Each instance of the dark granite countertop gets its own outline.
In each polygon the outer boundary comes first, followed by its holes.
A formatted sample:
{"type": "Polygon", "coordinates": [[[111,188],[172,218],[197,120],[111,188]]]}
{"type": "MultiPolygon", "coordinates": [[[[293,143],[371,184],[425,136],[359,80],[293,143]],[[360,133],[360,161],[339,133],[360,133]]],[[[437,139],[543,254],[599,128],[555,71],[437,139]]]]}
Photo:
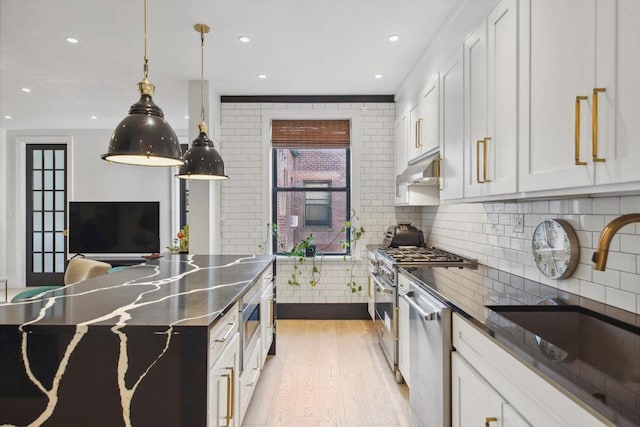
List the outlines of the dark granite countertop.
{"type": "Polygon", "coordinates": [[[246,291],[248,287],[268,266],[274,260],[273,256],[239,255],[190,255],[168,254],[161,258],[64,287],[48,293],[41,299],[10,304],[0,304],[0,324],[13,325],[36,324],[40,326],[85,325],[108,326],[118,324],[151,326],[158,325],[193,326],[208,326],[218,318],[246,291]]]}
{"type": "Polygon", "coordinates": [[[417,279],[453,306],[454,310],[460,313],[498,342],[505,349],[550,381],[619,426],[640,426],[640,315],[610,306],[524,278],[484,266],[479,266],[477,270],[418,267],[400,270],[417,279]]]}

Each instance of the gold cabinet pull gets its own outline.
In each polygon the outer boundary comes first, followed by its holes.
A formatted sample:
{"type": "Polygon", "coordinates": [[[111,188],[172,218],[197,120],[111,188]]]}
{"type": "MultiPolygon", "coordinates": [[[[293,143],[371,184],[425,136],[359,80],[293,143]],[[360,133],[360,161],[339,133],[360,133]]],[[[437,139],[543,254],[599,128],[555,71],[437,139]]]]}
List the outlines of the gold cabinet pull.
{"type": "Polygon", "coordinates": [[[419,144],[418,144],[420,129],[419,131],[420,122],[418,118],[415,123],[415,139],[414,144],[415,148],[419,148],[419,144]]]}
{"type": "Polygon", "coordinates": [[[398,324],[399,311],[399,307],[397,306],[395,307],[394,308],[394,317],[393,321],[394,331],[394,336],[396,341],[399,341],[398,324]]]}
{"type": "Polygon", "coordinates": [[[226,378],[227,382],[227,396],[226,419],[226,427],[228,427],[231,425],[232,413],[232,407],[231,402],[233,390],[232,379],[232,374],[223,374],[222,377],[226,378]]]}
{"type": "Polygon", "coordinates": [[[604,92],[607,90],[604,88],[594,88],[593,92],[592,105],[592,150],[593,162],[605,162],[605,158],[599,158],[598,155],[598,93],[604,92]]]}
{"type": "Polygon", "coordinates": [[[499,420],[495,417],[486,417],[485,420],[485,427],[490,427],[490,423],[492,422],[496,422],[499,420]]]}
{"type": "Polygon", "coordinates": [[[435,174],[437,185],[437,190],[439,191],[442,189],[440,184],[441,176],[441,164],[442,158],[439,153],[436,157],[435,162],[435,174]]]}
{"type": "Polygon", "coordinates": [[[476,145],[476,177],[477,183],[483,183],[485,182],[480,180],[480,144],[485,142],[483,141],[485,140],[477,140],[476,145]]]}
{"type": "Polygon", "coordinates": [[[487,183],[492,182],[491,180],[487,179],[487,151],[488,141],[492,140],[491,139],[490,137],[485,137],[483,141],[483,156],[484,160],[483,167],[483,182],[487,183]]]}
{"type": "Polygon", "coordinates": [[[576,96],[575,107],[575,165],[586,165],[587,163],[580,160],[580,101],[589,99],[587,96],[576,96]]]}
{"type": "Polygon", "coordinates": [[[416,148],[421,148],[422,146],[422,132],[423,118],[419,118],[417,122],[418,124],[417,130],[418,129],[416,141],[416,148]]]}
{"type": "Polygon", "coordinates": [[[269,323],[272,328],[274,324],[274,298],[272,297],[269,298],[270,304],[270,314],[269,323]]]}

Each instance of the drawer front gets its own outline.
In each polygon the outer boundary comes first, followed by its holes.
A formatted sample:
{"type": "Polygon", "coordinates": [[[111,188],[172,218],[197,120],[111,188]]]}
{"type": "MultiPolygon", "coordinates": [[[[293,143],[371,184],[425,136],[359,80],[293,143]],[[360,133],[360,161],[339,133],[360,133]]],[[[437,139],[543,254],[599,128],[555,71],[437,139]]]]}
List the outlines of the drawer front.
{"type": "Polygon", "coordinates": [[[237,302],[222,318],[218,320],[210,330],[209,335],[209,366],[213,365],[227,344],[239,329],[239,310],[237,302]]]}
{"type": "Polygon", "coordinates": [[[239,394],[241,415],[240,420],[242,422],[252,396],[261,373],[261,364],[262,356],[261,347],[262,345],[260,337],[257,344],[254,348],[248,363],[240,377],[240,389],[239,394]]]}

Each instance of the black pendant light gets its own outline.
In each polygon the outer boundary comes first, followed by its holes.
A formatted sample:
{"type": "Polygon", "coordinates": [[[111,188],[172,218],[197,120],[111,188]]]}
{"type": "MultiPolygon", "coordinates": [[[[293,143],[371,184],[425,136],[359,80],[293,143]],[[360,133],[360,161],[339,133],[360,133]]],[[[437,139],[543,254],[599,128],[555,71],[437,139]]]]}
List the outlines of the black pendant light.
{"type": "Polygon", "coordinates": [[[184,163],[180,168],[177,177],[182,179],[203,180],[218,180],[229,179],[225,174],[224,163],[220,155],[214,146],[213,141],[207,136],[207,126],[205,122],[204,95],[205,97],[204,84],[204,34],[209,32],[210,28],[204,24],[196,24],[194,28],[201,36],[201,121],[199,125],[199,134],[193,141],[192,146],[183,156],[184,163]]]}
{"type": "Polygon", "coordinates": [[[112,162],[135,165],[152,166],[178,166],[183,164],[179,141],[175,132],[165,119],[163,111],[154,103],[151,96],[155,88],[148,79],[147,30],[147,0],[144,0],[144,78],[138,85],[141,96],[139,101],[130,107],[129,115],[120,122],[112,134],[107,153],[102,155],[102,159],[112,162]]]}

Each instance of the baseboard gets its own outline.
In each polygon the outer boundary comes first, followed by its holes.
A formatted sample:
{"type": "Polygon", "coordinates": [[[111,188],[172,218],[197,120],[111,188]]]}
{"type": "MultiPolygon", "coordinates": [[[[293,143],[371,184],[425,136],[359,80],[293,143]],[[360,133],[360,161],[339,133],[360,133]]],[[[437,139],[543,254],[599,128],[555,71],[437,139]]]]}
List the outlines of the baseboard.
{"type": "Polygon", "coordinates": [[[277,303],[277,319],[301,319],[324,320],[360,320],[371,319],[368,312],[367,303],[277,303]]]}

